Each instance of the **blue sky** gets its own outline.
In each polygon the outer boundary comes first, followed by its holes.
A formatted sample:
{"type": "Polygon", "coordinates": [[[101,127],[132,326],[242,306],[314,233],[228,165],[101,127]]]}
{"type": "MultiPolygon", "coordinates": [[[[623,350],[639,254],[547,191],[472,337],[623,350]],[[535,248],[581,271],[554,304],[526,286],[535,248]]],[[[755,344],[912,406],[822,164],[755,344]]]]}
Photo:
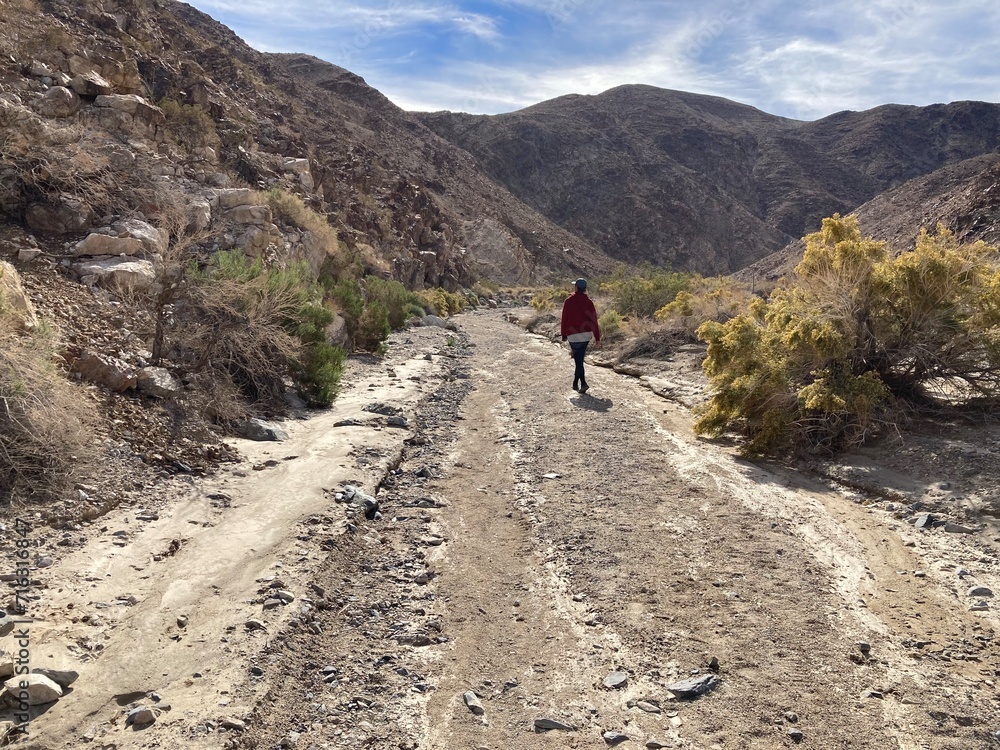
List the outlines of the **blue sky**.
{"type": "Polygon", "coordinates": [[[405,110],[448,110],[490,114],[509,111],[569,93],[595,94],[621,84],[640,83],[726,97],[778,115],[811,120],[845,109],[862,110],[889,102],[922,105],[968,99],[1000,102],[1000,3],[992,0],[838,0],[795,2],[787,0],[368,0],[194,0],[190,3],[233,29],[252,46],[263,51],[309,53],[355,72],[405,110]]]}

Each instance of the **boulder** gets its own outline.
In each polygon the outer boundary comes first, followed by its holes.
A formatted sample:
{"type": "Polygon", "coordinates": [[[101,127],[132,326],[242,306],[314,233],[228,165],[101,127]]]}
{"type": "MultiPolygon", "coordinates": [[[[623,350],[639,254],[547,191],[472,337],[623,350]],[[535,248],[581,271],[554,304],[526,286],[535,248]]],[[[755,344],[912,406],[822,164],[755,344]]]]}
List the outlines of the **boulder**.
{"type": "Polygon", "coordinates": [[[272,423],[259,419],[251,419],[239,425],[237,429],[240,435],[247,439],[257,441],[283,441],[288,439],[288,434],[280,427],[272,423]]]}
{"type": "Polygon", "coordinates": [[[95,71],[91,71],[76,75],[70,82],[69,86],[80,96],[93,97],[112,94],[113,90],[111,83],[95,71]]]}
{"type": "Polygon", "coordinates": [[[58,670],[46,668],[35,668],[31,670],[32,674],[38,674],[48,678],[62,688],[67,688],[79,678],[79,673],[74,670],[58,670]]]}
{"type": "Polygon", "coordinates": [[[0,680],[5,680],[15,674],[15,665],[12,657],[8,656],[2,656],[0,659],[0,680]]]}
{"type": "Polygon", "coordinates": [[[350,338],[346,321],[341,315],[337,314],[334,319],[324,330],[326,339],[329,344],[343,348],[348,350],[350,343],[350,338]]]}
{"type": "Polygon", "coordinates": [[[210,203],[206,200],[202,199],[198,199],[191,202],[187,207],[188,223],[189,230],[193,232],[199,232],[208,228],[211,222],[212,215],[210,203]]]}
{"type": "Polygon", "coordinates": [[[119,359],[85,350],[77,358],[70,363],[71,372],[79,373],[84,380],[108,387],[111,391],[120,392],[136,387],[137,379],[132,368],[119,359]]]}
{"type": "Polygon", "coordinates": [[[4,686],[15,698],[20,696],[22,691],[27,692],[27,702],[29,706],[43,705],[58,700],[63,694],[62,688],[50,679],[40,674],[30,674],[13,677],[4,682],[4,686]]]}
{"type": "Polygon", "coordinates": [[[226,211],[225,215],[226,219],[234,223],[242,224],[265,225],[272,223],[272,214],[271,210],[268,206],[256,205],[241,205],[226,211]]]}
{"type": "Polygon", "coordinates": [[[108,108],[123,112],[138,120],[154,125],[162,124],[165,120],[165,114],[160,108],[150,104],[143,97],[132,94],[110,94],[106,95],[99,95],[95,100],[95,106],[102,108],[108,108]]]}
{"type": "Polygon", "coordinates": [[[80,109],[82,102],[80,97],[74,90],[61,86],[51,86],[46,93],[34,102],[33,107],[38,113],[46,117],[62,118],[72,116],[80,109]]]}
{"type": "Polygon", "coordinates": [[[247,188],[224,188],[214,190],[213,194],[217,200],[220,207],[224,209],[233,208],[240,206],[247,206],[255,204],[258,200],[255,192],[247,188]]]}
{"type": "Polygon", "coordinates": [[[152,262],[132,257],[125,257],[86,261],[73,266],[85,284],[98,283],[118,290],[144,291],[152,288],[156,283],[156,271],[152,262]]]}
{"type": "Polygon", "coordinates": [[[130,256],[148,256],[162,253],[165,248],[165,240],[162,232],[145,221],[130,218],[122,220],[89,235],[74,247],[74,253],[79,256],[125,255],[130,256]]]}
{"type": "Polygon", "coordinates": [[[297,175],[307,173],[310,171],[310,164],[308,159],[304,158],[285,157],[282,167],[283,171],[292,173],[297,175]]]}
{"type": "Polygon", "coordinates": [[[183,389],[180,383],[167,369],[160,367],[146,367],[139,370],[136,377],[138,390],[145,395],[160,398],[170,398],[179,395],[183,389]]]}
{"type": "Polygon", "coordinates": [[[51,203],[33,203],[26,208],[25,218],[27,225],[33,230],[47,234],[66,234],[79,232],[90,226],[93,219],[93,211],[88,204],[79,199],[64,195],[56,197],[51,203]]]}
{"type": "Polygon", "coordinates": [[[38,321],[33,305],[22,287],[20,277],[15,268],[9,263],[5,261],[0,261],[0,307],[17,318],[25,328],[33,328],[37,325],[38,321]]]}

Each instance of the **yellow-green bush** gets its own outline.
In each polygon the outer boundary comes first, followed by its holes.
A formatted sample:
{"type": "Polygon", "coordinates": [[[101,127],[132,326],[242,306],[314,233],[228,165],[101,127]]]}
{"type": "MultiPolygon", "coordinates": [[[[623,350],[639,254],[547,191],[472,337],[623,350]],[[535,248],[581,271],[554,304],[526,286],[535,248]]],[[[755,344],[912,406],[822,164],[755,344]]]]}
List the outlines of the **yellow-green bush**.
{"type": "Polygon", "coordinates": [[[535,293],[530,301],[530,305],[536,310],[540,312],[551,310],[557,307],[561,308],[564,301],[571,292],[565,287],[557,286],[539,290],[535,293]]]}
{"type": "Polygon", "coordinates": [[[466,298],[462,295],[450,292],[439,287],[432,290],[425,290],[419,293],[420,298],[426,306],[432,310],[435,314],[441,317],[448,317],[457,313],[464,309],[467,304],[466,298]]]}
{"type": "Polygon", "coordinates": [[[615,337],[620,333],[623,320],[621,315],[614,310],[608,310],[600,315],[598,319],[598,323],[603,340],[610,340],[615,337]]]}
{"type": "Polygon", "coordinates": [[[750,297],[750,291],[741,283],[726,277],[714,277],[708,278],[692,277],[689,290],[679,291],[673,301],[659,309],[655,314],[655,318],[687,333],[693,336],[701,324],[708,321],[724,322],[745,311],[750,297]]]}
{"type": "Polygon", "coordinates": [[[822,230],[806,237],[806,252],[789,283],[773,292],[769,300],[753,298],[748,311],[724,323],[706,322],[697,332],[709,345],[704,367],[711,381],[712,395],[695,428],[706,435],[735,429],[746,437],[746,453],[769,453],[809,447],[834,450],[863,441],[894,420],[895,410],[906,404],[978,399],[996,403],[1000,398],[1000,272],[997,268],[998,250],[981,243],[963,246],[942,226],[933,234],[921,231],[914,250],[892,258],[884,243],[862,238],[856,216],[825,218],[822,230]]]}

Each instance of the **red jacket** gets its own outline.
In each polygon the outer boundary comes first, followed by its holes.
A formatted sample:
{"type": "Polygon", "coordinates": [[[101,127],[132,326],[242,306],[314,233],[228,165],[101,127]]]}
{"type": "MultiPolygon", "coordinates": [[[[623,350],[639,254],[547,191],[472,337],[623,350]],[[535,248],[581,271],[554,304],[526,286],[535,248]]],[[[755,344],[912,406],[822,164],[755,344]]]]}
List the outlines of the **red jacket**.
{"type": "Polygon", "coordinates": [[[587,294],[578,291],[566,298],[563,305],[561,323],[561,335],[564,339],[570,335],[578,333],[589,332],[593,334],[595,343],[600,343],[600,333],[597,314],[594,304],[587,294]]]}

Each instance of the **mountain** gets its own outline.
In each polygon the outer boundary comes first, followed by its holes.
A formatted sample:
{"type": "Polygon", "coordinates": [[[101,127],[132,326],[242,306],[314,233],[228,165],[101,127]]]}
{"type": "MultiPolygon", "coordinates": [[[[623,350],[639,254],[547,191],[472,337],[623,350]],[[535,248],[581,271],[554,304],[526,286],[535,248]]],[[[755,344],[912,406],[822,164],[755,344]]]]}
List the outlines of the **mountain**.
{"type": "Polygon", "coordinates": [[[508,114],[484,116],[438,112],[418,116],[428,127],[474,156],[484,172],[546,217],[585,238],[615,258],[632,263],[646,261],[704,273],[726,273],[740,269],[798,239],[834,212],[849,212],[883,192],[943,166],[991,152],[1000,145],[1000,105],[970,102],[924,107],[888,105],[863,112],[842,112],[811,123],[785,119],[724,99],[644,86],[622,86],[595,96],[565,96],[508,114]]]}

